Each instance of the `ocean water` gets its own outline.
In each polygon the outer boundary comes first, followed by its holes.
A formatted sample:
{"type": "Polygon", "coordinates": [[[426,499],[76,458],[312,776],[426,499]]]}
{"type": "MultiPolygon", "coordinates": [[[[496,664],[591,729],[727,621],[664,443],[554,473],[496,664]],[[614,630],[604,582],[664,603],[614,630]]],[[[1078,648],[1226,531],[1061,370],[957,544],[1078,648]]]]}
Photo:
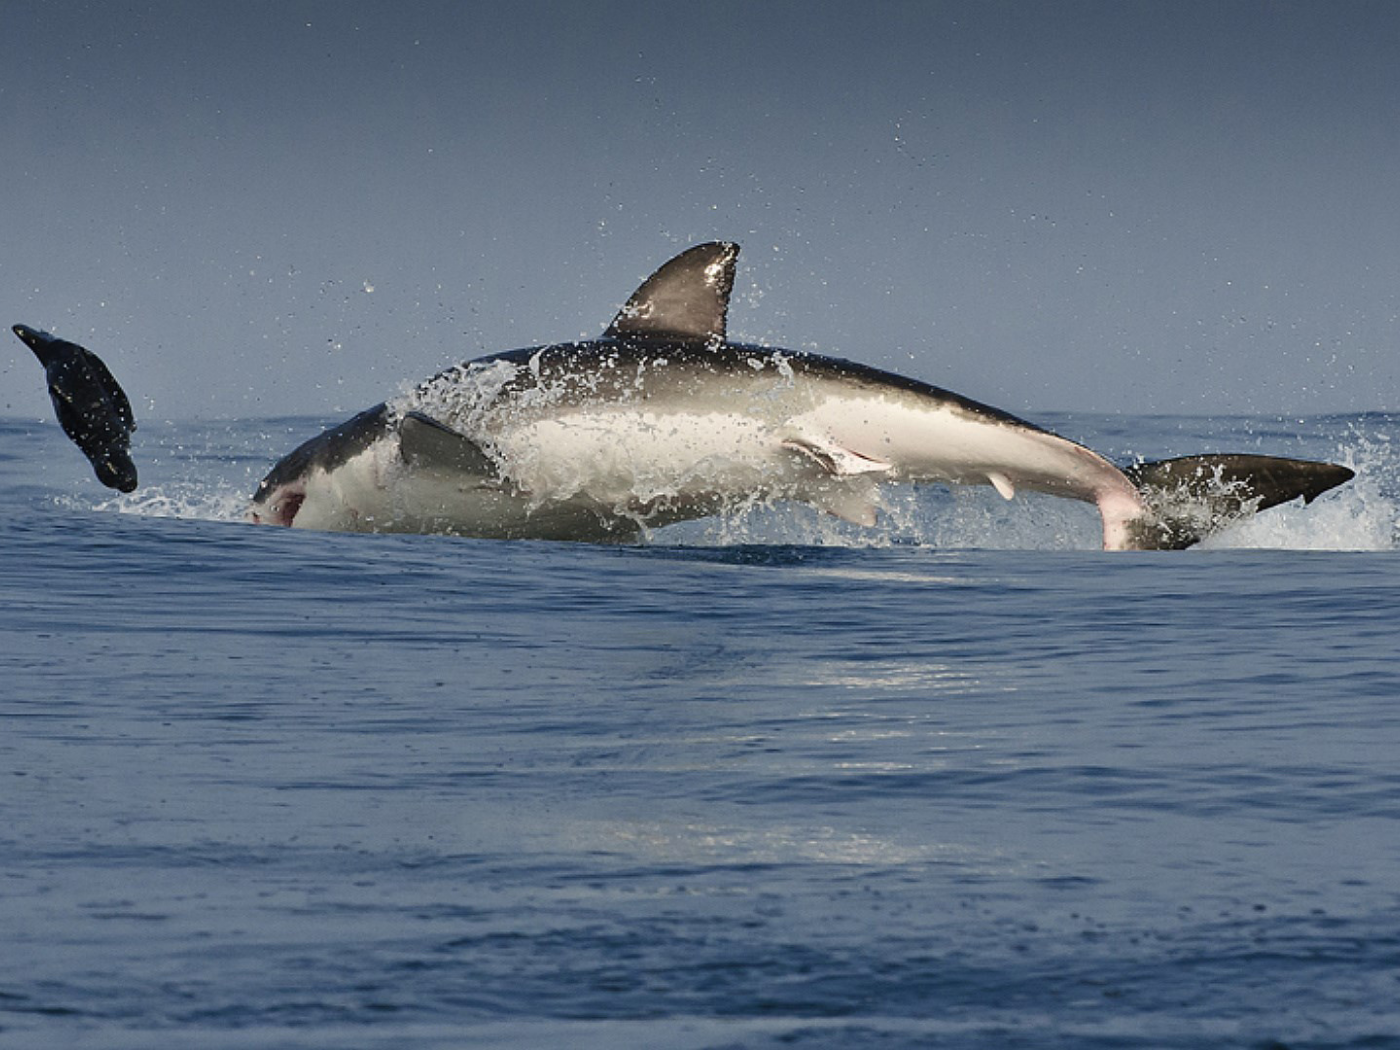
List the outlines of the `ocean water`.
{"type": "Polygon", "coordinates": [[[1039,421],[1117,457],[1244,450],[1335,459],[1359,470],[1355,481],[1308,507],[1280,507],[1194,551],[1102,554],[1093,510],[1058,501],[936,489],[891,493],[884,525],[867,532],[785,506],[665,530],[638,547],[293,532],[243,524],[242,503],[271,462],[330,420],[143,421],[135,448],[144,486],[128,498],[106,493],[51,421],[0,420],[0,1048],[905,1047],[1379,1047],[1400,1045],[1400,463],[1391,439],[1400,416],[1290,418],[1052,416],[1039,421]]]}

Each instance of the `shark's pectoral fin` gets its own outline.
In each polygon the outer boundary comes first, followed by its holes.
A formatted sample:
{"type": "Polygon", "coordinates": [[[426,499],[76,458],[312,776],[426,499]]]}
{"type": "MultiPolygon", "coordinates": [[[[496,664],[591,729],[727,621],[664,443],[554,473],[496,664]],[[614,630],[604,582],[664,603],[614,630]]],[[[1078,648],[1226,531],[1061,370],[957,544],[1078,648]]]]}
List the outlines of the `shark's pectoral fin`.
{"type": "Polygon", "coordinates": [[[873,527],[876,523],[880,505],[878,483],[870,476],[864,476],[831,482],[805,494],[805,501],[820,510],[842,520],[864,527],[873,527]]]}
{"type": "Polygon", "coordinates": [[[818,466],[824,473],[836,477],[848,477],[889,473],[894,468],[892,464],[846,448],[831,441],[806,437],[794,437],[783,441],[782,447],[800,454],[818,466]]]}
{"type": "Polygon", "coordinates": [[[400,455],[405,463],[413,468],[439,470],[490,478],[498,477],[499,472],[494,460],[478,445],[462,434],[420,412],[408,412],[399,423],[400,455]]]}

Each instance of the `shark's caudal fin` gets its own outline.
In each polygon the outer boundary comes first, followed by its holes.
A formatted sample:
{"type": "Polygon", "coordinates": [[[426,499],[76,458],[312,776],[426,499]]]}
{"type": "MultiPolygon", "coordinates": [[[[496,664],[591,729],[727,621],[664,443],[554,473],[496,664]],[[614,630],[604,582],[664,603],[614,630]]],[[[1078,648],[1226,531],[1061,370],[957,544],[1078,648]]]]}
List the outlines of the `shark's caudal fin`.
{"type": "Polygon", "coordinates": [[[1124,468],[1124,474],[1137,486],[1151,514],[1132,523],[1130,547],[1142,550],[1181,550],[1262,510],[1300,497],[1306,502],[1351,479],[1355,472],[1343,466],[1322,462],[1244,454],[1190,456],[1155,462],[1144,462],[1124,468]]]}

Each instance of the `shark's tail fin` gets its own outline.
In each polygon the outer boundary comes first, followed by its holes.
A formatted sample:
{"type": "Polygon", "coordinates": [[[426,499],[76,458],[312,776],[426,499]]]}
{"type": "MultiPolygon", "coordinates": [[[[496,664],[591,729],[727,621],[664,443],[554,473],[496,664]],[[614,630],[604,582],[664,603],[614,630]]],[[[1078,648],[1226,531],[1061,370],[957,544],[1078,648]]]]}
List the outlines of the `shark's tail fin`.
{"type": "Polygon", "coordinates": [[[1322,462],[1244,454],[1191,456],[1132,465],[1122,471],[1138,489],[1150,513],[1132,524],[1131,546],[1143,550],[1183,549],[1259,511],[1301,497],[1306,502],[1351,479],[1355,472],[1343,466],[1322,462]]]}

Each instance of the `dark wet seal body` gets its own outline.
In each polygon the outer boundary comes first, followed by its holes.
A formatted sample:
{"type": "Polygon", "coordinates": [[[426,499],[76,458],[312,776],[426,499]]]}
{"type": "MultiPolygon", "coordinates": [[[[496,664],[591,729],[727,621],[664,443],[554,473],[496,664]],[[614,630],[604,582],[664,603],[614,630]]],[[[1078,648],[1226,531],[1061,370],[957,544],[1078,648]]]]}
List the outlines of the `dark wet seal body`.
{"type": "Polygon", "coordinates": [[[130,438],[136,424],[129,400],[120,385],[99,357],[82,346],[17,323],[12,330],[35,354],[44,368],[49,393],[61,428],[89,460],[99,481],[108,487],[124,492],[134,491],[138,485],[137,470],[130,456],[130,438]]]}

